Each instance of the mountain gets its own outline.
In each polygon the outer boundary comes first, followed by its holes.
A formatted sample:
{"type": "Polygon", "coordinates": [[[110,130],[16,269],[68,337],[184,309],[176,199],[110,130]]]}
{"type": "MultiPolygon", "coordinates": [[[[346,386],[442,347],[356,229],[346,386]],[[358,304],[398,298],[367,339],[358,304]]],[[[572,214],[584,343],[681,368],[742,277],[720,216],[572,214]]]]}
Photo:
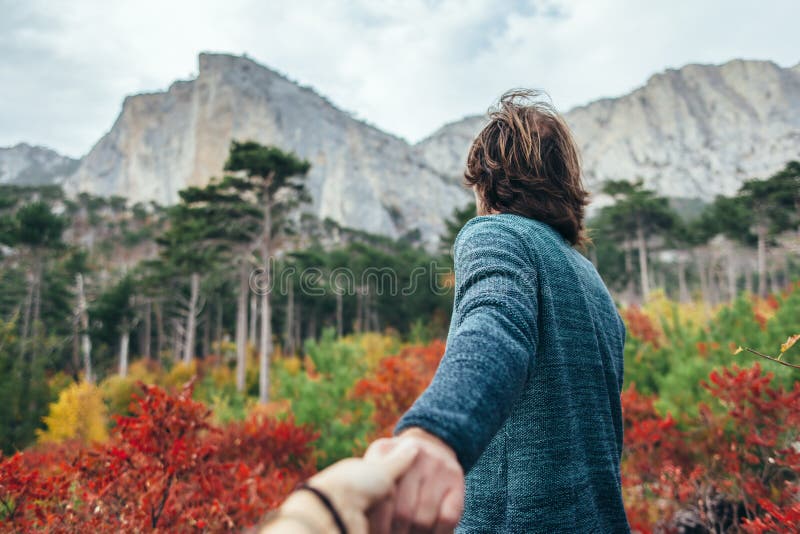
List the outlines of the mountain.
{"type": "MultiPolygon", "coordinates": [[[[471,197],[460,185],[467,149],[487,118],[479,114],[446,125],[414,146],[348,115],[311,90],[243,56],[201,53],[197,79],[174,82],[168,91],[128,96],[114,125],[80,162],[48,150],[23,144],[0,150],[0,183],[63,183],[69,193],[86,191],[99,195],[121,195],[135,201],[177,202],[179,190],[189,185],[203,185],[213,176],[220,176],[231,139],[253,140],[291,150],[312,163],[308,184],[313,200],[310,210],[322,219],[329,218],[344,226],[394,237],[418,230],[427,244],[435,245],[445,217],[471,197]]],[[[746,178],[767,176],[792,159],[800,159],[800,65],[785,69],[771,62],[735,60],[721,65],[690,65],[651,76],[645,85],[622,97],[601,99],[564,114],[581,147],[588,187],[596,192],[605,180],[644,178],[647,185],[670,197],[710,199],[718,193],[732,194],[746,178]]]]}
{"type": "MultiPolygon", "coordinates": [[[[645,85],[624,96],[599,100],[566,112],[565,117],[581,147],[585,176],[590,189],[597,191],[605,180],[643,178],[646,184],[667,196],[710,198],[717,194],[733,194],[747,177],[764,177],[782,168],[787,161],[800,158],[800,65],[785,69],[771,62],[735,60],[721,65],[690,65],[651,76],[645,85]]],[[[447,125],[415,146],[420,159],[455,181],[459,180],[470,142],[484,124],[485,117],[477,115],[447,125]]]]}
{"type": "Polygon", "coordinates": [[[468,194],[415,157],[414,149],[404,141],[351,117],[308,88],[301,87],[279,74],[245,57],[206,53],[199,56],[199,74],[195,80],[175,82],[167,91],[126,97],[121,112],[111,130],[86,154],[75,174],[67,182],[68,192],[87,191],[102,195],[123,195],[134,201],[155,201],[165,204],[177,202],[179,190],[190,185],[203,185],[211,176],[221,176],[231,139],[252,140],[290,150],[312,163],[307,183],[313,200],[311,210],[322,219],[329,218],[345,226],[395,237],[417,229],[426,241],[434,243],[442,229],[442,216],[468,200],[468,194]]]}
{"type": "Polygon", "coordinates": [[[21,143],[12,147],[0,148],[0,184],[37,185],[61,184],[66,177],[72,174],[78,167],[79,161],[59,154],[51,149],[21,143]]]}

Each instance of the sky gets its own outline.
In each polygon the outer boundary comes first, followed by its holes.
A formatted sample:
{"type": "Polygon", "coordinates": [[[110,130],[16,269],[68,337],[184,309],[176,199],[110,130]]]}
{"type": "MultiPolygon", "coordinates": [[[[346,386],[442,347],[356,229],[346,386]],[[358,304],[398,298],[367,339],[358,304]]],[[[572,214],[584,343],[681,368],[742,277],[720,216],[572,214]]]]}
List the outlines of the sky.
{"type": "Polygon", "coordinates": [[[800,0],[511,0],[328,0],[226,0],[222,1],[118,0],[0,0],[0,147],[23,142],[50,147],[65,155],[81,157],[112,127],[126,95],[164,90],[175,80],[194,78],[201,50],[244,54],[325,96],[337,106],[370,123],[415,143],[448,122],[485,111],[502,92],[515,86],[547,90],[557,108],[564,111],[602,97],[622,95],[643,84],[652,74],[689,63],[721,63],[738,58],[771,60],[786,68],[800,63],[800,0]]]}

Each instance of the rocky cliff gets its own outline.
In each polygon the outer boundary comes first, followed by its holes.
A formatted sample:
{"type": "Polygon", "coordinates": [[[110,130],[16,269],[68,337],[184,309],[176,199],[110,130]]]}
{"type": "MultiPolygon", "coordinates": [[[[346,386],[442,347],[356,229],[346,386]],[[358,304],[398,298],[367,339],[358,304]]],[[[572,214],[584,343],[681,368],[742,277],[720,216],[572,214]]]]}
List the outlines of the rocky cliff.
{"type": "Polygon", "coordinates": [[[36,185],[59,184],[76,170],[80,161],[61,155],[47,148],[21,143],[12,147],[0,148],[0,184],[13,184],[36,185]]]}
{"type": "MultiPolygon", "coordinates": [[[[717,194],[732,194],[746,178],[765,176],[779,169],[789,160],[800,158],[800,65],[786,70],[771,62],[735,60],[722,65],[692,65],[654,75],[645,85],[625,96],[600,100],[567,112],[565,116],[581,146],[586,178],[590,188],[597,190],[604,180],[644,178],[649,186],[668,196],[711,198],[717,194]]],[[[481,115],[448,124],[415,147],[421,159],[455,181],[459,180],[470,141],[485,122],[481,115]]]]}
{"type": "Polygon", "coordinates": [[[165,92],[126,97],[122,111],[111,130],[93,148],[67,183],[69,191],[87,191],[103,195],[124,195],[133,201],[152,200],[166,204],[176,202],[181,187],[204,184],[210,177],[221,175],[231,139],[252,140],[290,150],[311,162],[308,184],[313,200],[312,211],[321,218],[330,218],[343,225],[395,237],[418,229],[427,241],[434,242],[442,227],[442,217],[467,200],[468,194],[415,157],[414,149],[402,140],[356,120],[313,92],[246,58],[219,54],[200,54],[197,79],[176,82],[165,92]]]}
{"type": "MultiPolygon", "coordinates": [[[[415,146],[351,117],[308,88],[303,87],[247,58],[220,54],[200,54],[197,79],[175,82],[167,91],[127,97],[113,127],[79,163],[51,151],[26,145],[0,150],[0,183],[60,183],[66,175],[65,187],[71,192],[86,191],[100,195],[121,195],[136,201],[176,202],[180,188],[203,184],[211,177],[220,175],[231,139],[250,139],[292,150],[313,164],[308,179],[314,213],[349,227],[395,237],[417,229],[428,243],[435,243],[445,217],[471,197],[459,186],[468,145],[486,120],[481,114],[448,124],[415,146]]],[[[800,66],[784,69],[770,62],[737,60],[719,66],[692,65],[654,75],[640,88],[622,97],[599,100],[565,113],[582,148],[585,173],[590,188],[597,191],[604,180],[643,177],[648,185],[669,196],[710,198],[719,193],[732,194],[746,178],[767,175],[800,156],[800,66]]]]}

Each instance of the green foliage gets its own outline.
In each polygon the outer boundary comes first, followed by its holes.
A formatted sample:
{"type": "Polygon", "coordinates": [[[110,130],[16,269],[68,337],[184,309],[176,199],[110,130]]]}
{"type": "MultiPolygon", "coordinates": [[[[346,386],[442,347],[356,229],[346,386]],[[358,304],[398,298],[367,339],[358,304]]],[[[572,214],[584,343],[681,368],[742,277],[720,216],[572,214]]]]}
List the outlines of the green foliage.
{"type": "Polygon", "coordinates": [[[336,340],[332,329],[324,330],[320,341],[308,341],[305,348],[313,368],[303,372],[294,372],[278,365],[275,370],[277,385],[275,389],[276,397],[291,400],[291,411],[298,423],[310,425],[319,431],[320,435],[315,444],[318,451],[318,466],[322,468],[338,460],[352,455],[366,446],[366,438],[373,426],[369,419],[371,411],[369,404],[352,398],[351,391],[356,381],[366,373],[367,367],[362,349],[357,345],[336,340]]]}
{"type": "MultiPolygon", "coordinates": [[[[797,319],[800,315],[800,290],[795,289],[784,296],[772,296],[763,301],[743,294],[731,304],[713,312],[701,304],[703,311],[696,310],[697,304],[680,305],[674,302],[664,301],[638,312],[629,308],[623,311],[629,333],[625,348],[625,384],[635,383],[639,392],[658,395],[657,407],[662,414],[671,413],[680,421],[682,416],[697,417],[699,402],[709,402],[708,392],[700,383],[712,372],[735,363],[744,367],[751,367],[756,361],[752,355],[745,353],[733,354],[738,345],[749,346],[769,354],[774,352],[787,338],[798,330],[797,319]]],[[[776,365],[769,370],[774,373],[776,383],[791,388],[797,379],[797,373],[786,367],[776,365]]]]}
{"type": "Polygon", "coordinates": [[[61,236],[66,226],[66,221],[52,212],[50,207],[46,202],[38,201],[23,206],[16,212],[13,229],[11,233],[11,244],[15,244],[33,248],[55,247],[61,244],[61,236]]]}
{"type": "Polygon", "coordinates": [[[448,219],[445,220],[445,231],[441,238],[441,244],[440,248],[443,253],[449,255],[454,244],[457,236],[463,226],[471,219],[477,216],[477,211],[475,201],[469,203],[461,208],[456,208],[448,219]]]}
{"type": "Polygon", "coordinates": [[[53,338],[36,337],[29,339],[25,344],[27,351],[23,353],[23,344],[17,333],[18,327],[14,321],[4,321],[0,318],[0,450],[7,453],[23,449],[35,440],[36,432],[42,425],[41,419],[47,412],[47,405],[51,398],[51,392],[44,370],[50,365],[55,346],[53,338]]]}

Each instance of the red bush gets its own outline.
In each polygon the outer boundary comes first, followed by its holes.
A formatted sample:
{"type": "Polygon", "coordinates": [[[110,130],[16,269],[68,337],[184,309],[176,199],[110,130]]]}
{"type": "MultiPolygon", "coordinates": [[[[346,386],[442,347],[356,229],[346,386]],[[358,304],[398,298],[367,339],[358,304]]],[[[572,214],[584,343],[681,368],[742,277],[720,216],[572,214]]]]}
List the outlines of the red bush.
{"type": "Polygon", "coordinates": [[[120,417],[107,444],[79,451],[72,461],[60,461],[55,457],[33,451],[18,454],[0,464],[0,529],[11,532],[45,529],[67,532],[108,531],[160,531],[165,532],[222,531],[253,524],[267,511],[278,503],[299,481],[314,472],[310,442],[316,437],[309,429],[286,422],[255,418],[223,428],[214,427],[209,421],[209,410],[202,404],[191,399],[191,385],[172,396],[156,386],[142,385],[143,395],[137,399],[132,417],[120,417]],[[24,466],[28,457],[43,462],[40,469],[24,466]]]}
{"type": "Polygon", "coordinates": [[[654,397],[641,396],[632,385],[622,396],[625,431],[622,479],[629,521],[635,530],[649,532],[656,528],[669,531],[699,526],[710,531],[726,531],[739,528],[758,533],[800,530],[800,517],[798,477],[800,473],[800,450],[797,446],[800,424],[800,382],[790,391],[771,386],[772,374],[764,374],[757,364],[751,369],[730,368],[712,372],[704,385],[718,403],[718,409],[700,404],[698,420],[685,420],[686,431],[681,432],[670,415],[661,417],[654,408],[654,397]]]}
{"type": "Polygon", "coordinates": [[[644,342],[651,344],[654,348],[658,349],[661,345],[662,332],[653,322],[649,316],[637,305],[631,305],[620,312],[627,326],[628,331],[631,336],[644,342]]]}
{"type": "Polygon", "coordinates": [[[359,398],[370,400],[376,406],[372,417],[377,429],[375,437],[390,436],[394,426],[401,415],[407,410],[430,383],[446,348],[444,343],[438,340],[424,346],[407,347],[398,354],[382,359],[372,376],[359,380],[354,389],[354,395],[359,398]]]}

